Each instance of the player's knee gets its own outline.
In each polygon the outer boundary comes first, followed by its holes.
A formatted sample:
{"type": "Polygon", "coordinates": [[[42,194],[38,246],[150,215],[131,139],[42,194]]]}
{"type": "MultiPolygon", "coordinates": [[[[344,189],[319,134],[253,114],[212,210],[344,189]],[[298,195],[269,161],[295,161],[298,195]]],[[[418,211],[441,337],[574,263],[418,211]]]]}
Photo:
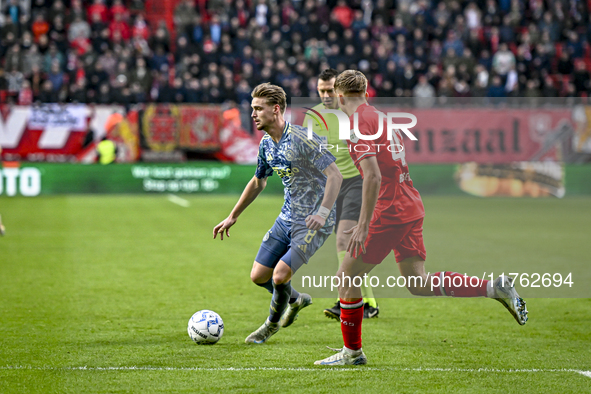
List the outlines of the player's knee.
{"type": "Polygon", "coordinates": [[[267,281],[263,281],[261,277],[257,273],[251,272],[250,277],[251,281],[256,284],[261,284],[267,281]]]}
{"type": "Polygon", "coordinates": [[[288,283],[291,279],[291,272],[285,271],[278,271],[273,273],[273,282],[276,284],[283,284],[288,283]]]}
{"type": "Polygon", "coordinates": [[[345,234],[338,234],[337,236],[336,243],[338,252],[339,251],[343,251],[347,249],[349,236],[348,236],[345,234]]]}
{"type": "Polygon", "coordinates": [[[412,281],[407,281],[407,288],[412,295],[419,296],[427,296],[431,295],[429,288],[424,286],[420,283],[416,282],[412,283],[412,281]]]}
{"type": "Polygon", "coordinates": [[[253,283],[257,284],[257,285],[266,283],[270,278],[271,276],[267,274],[263,273],[260,272],[256,270],[252,270],[250,274],[250,278],[253,283]]]}
{"type": "Polygon", "coordinates": [[[411,294],[416,296],[420,296],[424,295],[424,289],[421,287],[414,286],[410,285],[407,285],[407,288],[411,294]]]}

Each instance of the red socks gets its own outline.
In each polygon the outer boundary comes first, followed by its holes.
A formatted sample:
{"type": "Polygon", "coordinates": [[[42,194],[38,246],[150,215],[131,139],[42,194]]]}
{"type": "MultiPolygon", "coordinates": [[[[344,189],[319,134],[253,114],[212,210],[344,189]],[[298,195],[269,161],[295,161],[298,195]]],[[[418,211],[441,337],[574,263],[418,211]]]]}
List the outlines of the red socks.
{"type": "Polygon", "coordinates": [[[352,350],[357,350],[361,349],[361,329],[364,312],[363,298],[351,301],[345,301],[340,298],[341,314],[340,320],[341,322],[341,328],[345,347],[352,350]]]}
{"type": "Polygon", "coordinates": [[[476,277],[472,277],[453,272],[436,272],[432,278],[433,290],[436,296],[469,297],[487,297],[487,288],[489,281],[480,279],[476,277]]]}

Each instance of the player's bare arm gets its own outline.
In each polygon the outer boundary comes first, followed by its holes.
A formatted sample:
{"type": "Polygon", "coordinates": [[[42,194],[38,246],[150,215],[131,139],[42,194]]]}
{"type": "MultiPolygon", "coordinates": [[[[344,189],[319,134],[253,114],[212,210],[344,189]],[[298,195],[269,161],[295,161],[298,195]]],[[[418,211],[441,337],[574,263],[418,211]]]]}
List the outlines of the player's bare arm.
{"type": "Polygon", "coordinates": [[[325,225],[325,221],[333,207],[337,198],[342,182],[343,178],[335,163],[333,161],[323,172],[327,177],[327,179],[324,196],[319,210],[316,214],[308,216],[306,219],[307,228],[314,230],[319,230],[325,225]]]}
{"type": "Polygon", "coordinates": [[[229,216],[215,227],[213,230],[213,238],[216,239],[218,232],[220,235],[222,241],[224,239],[224,230],[227,237],[230,237],[229,230],[236,222],[239,216],[257,197],[264,189],[266,186],[267,178],[258,179],[255,175],[245,188],[241,196],[229,216]]]}
{"type": "Polygon", "coordinates": [[[381,183],[381,174],[377,160],[373,155],[360,160],[360,165],[364,175],[363,180],[362,203],[359,220],[357,225],[345,233],[353,233],[348,244],[347,250],[354,259],[365,252],[365,242],[368,236],[369,226],[378,197],[381,183]]]}

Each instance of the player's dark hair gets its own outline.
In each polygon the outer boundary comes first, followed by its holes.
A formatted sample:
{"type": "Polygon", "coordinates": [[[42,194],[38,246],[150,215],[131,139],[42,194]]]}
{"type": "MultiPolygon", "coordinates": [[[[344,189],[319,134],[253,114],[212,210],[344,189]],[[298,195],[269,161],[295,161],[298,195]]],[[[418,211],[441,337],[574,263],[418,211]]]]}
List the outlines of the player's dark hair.
{"type": "Polygon", "coordinates": [[[318,78],[321,80],[325,81],[329,81],[334,78],[336,78],[339,74],[339,73],[336,69],[330,68],[328,69],[326,69],[321,72],[318,78]]]}
{"type": "Polygon", "coordinates": [[[260,84],[254,88],[251,94],[252,98],[265,98],[267,104],[272,105],[279,105],[282,115],[285,111],[286,107],[286,94],[284,90],[279,86],[268,83],[260,84]]]}

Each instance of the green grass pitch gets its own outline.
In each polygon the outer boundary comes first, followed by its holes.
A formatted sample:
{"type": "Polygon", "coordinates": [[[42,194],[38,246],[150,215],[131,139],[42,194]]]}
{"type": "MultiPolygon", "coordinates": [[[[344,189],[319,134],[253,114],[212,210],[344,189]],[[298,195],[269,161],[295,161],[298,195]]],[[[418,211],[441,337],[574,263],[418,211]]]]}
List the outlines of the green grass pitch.
{"type": "MultiPolygon", "coordinates": [[[[0,198],[0,210],[8,232],[0,241],[0,393],[185,392],[403,392],[570,393],[591,392],[591,359],[591,299],[553,298],[553,291],[545,298],[529,298],[530,322],[521,328],[499,303],[487,299],[380,298],[380,317],[364,323],[364,349],[370,362],[366,367],[325,369],[313,366],[313,361],[331,355],[325,346],[339,347],[342,343],[338,322],[324,318],[322,310],[335,300],[316,298],[292,327],[282,330],[265,345],[246,346],[243,339],[263,322],[268,312],[269,294],[249,281],[249,272],[261,240],[277,214],[283,199],[263,195],[244,213],[226,241],[212,240],[211,229],[229,213],[237,196],[187,197],[189,208],[173,204],[164,196],[82,196],[26,198],[0,198]],[[197,346],[189,339],[186,329],[188,318],[199,309],[211,309],[219,313],[225,321],[225,335],[216,346],[197,346]]],[[[425,236],[428,270],[470,270],[477,275],[486,267],[535,272],[561,267],[578,273],[573,282],[589,287],[589,259],[590,198],[531,200],[426,197],[425,236]]],[[[336,266],[332,239],[312,263],[336,266]]],[[[386,269],[397,270],[391,258],[386,269]]]]}

